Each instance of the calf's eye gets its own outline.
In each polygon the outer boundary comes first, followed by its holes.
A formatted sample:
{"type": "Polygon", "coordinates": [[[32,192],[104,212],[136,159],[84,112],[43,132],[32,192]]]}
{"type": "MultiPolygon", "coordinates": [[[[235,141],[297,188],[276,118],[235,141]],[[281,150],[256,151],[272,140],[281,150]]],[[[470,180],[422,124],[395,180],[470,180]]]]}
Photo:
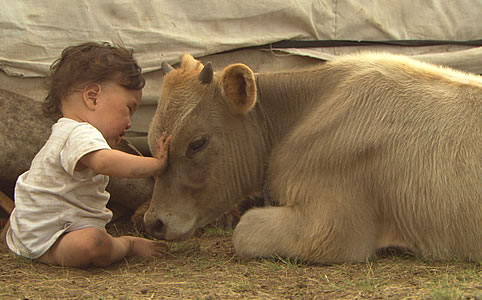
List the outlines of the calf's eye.
{"type": "Polygon", "coordinates": [[[208,143],[208,139],[205,137],[197,137],[199,138],[195,138],[189,145],[186,154],[186,156],[190,157],[195,153],[203,149],[208,143]]]}

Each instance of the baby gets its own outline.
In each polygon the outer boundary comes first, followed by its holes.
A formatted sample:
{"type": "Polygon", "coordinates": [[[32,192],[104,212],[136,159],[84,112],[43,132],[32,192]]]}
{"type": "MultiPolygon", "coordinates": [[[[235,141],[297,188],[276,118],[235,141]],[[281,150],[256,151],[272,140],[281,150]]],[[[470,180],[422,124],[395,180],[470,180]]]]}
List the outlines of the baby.
{"type": "Polygon", "coordinates": [[[145,257],[162,255],[167,246],[162,243],[138,237],[128,236],[114,237],[106,232],[105,225],[112,219],[112,213],[106,206],[110,195],[105,189],[110,176],[138,178],[161,175],[166,168],[170,137],[164,133],[157,142],[157,149],[153,152],[154,157],[145,157],[128,154],[111,148],[119,143],[126,132],[131,126],[131,117],[140,104],[145,80],[132,52],[122,47],[91,42],[66,48],[59,59],[52,64],[49,80],[49,92],[43,105],[45,114],[59,119],[53,126],[49,139],[33,160],[30,170],[19,176],[15,189],[15,208],[10,217],[10,227],[6,231],[6,241],[10,250],[19,255],[52,265],[83,267],[91,265],[105,266],[131,255],[145,257]]]}

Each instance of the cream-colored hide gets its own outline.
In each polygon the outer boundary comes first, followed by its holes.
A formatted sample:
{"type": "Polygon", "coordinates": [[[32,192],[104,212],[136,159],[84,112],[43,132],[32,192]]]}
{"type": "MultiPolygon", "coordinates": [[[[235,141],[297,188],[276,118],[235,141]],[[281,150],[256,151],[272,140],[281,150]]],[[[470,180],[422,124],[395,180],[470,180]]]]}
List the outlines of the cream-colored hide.
{"type": "Polygon", "coordinates": [[[276,73],[254,74],[247,66],[240,64],[228,66],[219,74],[188,55],[183,56],[181,67],[165,74],[158,107],[149,131],[150,145],[164,129],[172,134],[168,171],[161,177],[157,178],[151,203],[144,220],[148,231],[157,238],[169,240],[188,238],[199,228],[232,208],[238,201],[268,185],[272,199],[280,205],[248,210],[242,217],[234,232],[233,239],[237,254],[243,258],[277,255],[324,263],[361,261],[373,255],[378,248],[389,246],[405,247],[426,258],[482,260],[482,81],[480,77],[415,61],[405,57],[382,54],[362,54],[342,57],[310,69],[276,73]]]}

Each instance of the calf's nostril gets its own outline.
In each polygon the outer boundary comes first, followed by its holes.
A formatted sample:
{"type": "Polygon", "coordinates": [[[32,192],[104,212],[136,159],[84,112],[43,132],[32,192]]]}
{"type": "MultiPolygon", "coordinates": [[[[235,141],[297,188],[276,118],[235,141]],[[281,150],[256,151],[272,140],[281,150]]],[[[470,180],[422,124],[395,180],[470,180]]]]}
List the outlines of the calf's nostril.
{"type": "Polygon", "coordinates": [[[160,219],[156,219],[150,226],[147,226],[147,231],[153,236],[157,238],[162,239],[163,235],[164,224],[163,223],[160,219]]]}

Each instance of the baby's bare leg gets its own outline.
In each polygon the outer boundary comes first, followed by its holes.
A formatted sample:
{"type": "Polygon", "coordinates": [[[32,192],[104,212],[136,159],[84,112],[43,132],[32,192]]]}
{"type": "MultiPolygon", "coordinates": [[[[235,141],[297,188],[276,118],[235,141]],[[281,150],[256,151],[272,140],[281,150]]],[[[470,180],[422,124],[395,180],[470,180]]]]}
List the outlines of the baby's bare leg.
{"type": "Polygon", "coordinates": [[[161,243],[141,238],[124,236],[120,237],[113,237],[104,231],[94,228],[86,228],[79,230],[70,232],[65,234],[60,238],[56,242],[47,252],[38,259],[39,262],[56,265],[79,267],[85,267],[90,265],[101,266],[105,266],[121,260],[128,255],[147,256],[159,256],[165,251],[165,247],[161,243]]]}

